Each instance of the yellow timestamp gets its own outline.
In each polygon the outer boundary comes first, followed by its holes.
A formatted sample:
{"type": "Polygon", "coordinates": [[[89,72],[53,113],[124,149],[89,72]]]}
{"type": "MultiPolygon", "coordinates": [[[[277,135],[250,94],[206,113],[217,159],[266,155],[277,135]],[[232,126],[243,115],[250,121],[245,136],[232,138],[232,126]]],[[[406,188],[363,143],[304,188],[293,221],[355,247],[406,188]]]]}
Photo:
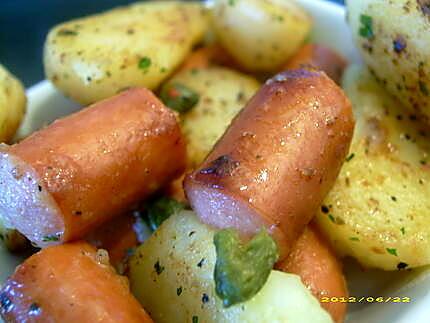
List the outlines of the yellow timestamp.
{"type": "Polygon", "coordinates": [[[323,303],[411,303],[411,297],[387,296],[381,296],[377,297],[367,296],[362,296],[358,297],[354,296],[348,297],[321,297],[320,302],[323,303]]]}

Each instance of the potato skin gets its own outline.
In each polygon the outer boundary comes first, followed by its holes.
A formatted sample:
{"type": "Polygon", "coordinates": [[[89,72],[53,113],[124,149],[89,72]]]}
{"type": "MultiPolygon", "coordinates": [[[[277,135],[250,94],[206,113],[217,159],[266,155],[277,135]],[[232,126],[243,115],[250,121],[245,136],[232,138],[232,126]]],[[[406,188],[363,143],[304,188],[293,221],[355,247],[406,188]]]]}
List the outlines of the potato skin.
{"type": "Polygon", "coordinates": [[[430,151],[428,127],[419,123],[416,116],[403,109],[396,100],[391,98],[364,68],[353,66],[345,72],[344,85],[345,91],[352,101],[357,123],[348,161],[344,165],[334,187],[328,195],[316,217],[317,223],[339,254],[355,257],[365,267],[374,267],[386,270],[392,270],[416,267],[430,264],[430,231],[429,227],[430,203],[430,170],[427,163],[430,151]]]}
{"type": "Polygon", "coordinates": [[[244,69],[255,72],[273,72],[278,71],[280,66],[299,49],[310,31],[312,22],[306,12],[293,1],[273,0],[262,1],[258,0],[215,0],[212,10],[212,21],[217,36],[220,42],[244,69]]]}
{"type": "Polygon", "coordinates": [[[181,128],[183,132],[187,146],[188,168],[196,168],[204,159],[227,128],[232,120],[243,107],[246,103],[257,91],[260,85],[254,78],[235,71],[220,67],[209,67],[205,68],[192,69],[181,72],[175,75],[164,87],[172,83],[179,83],[184,85],[199,94],[199,102],[188,112],[180,116],[181,120],[181,128]]]}
{"type": "Polygon", "coordinates": [[[427,1],[421,0],[410,1],[406,0],[387,1],[383,0],[347,0],[348,18],[356,44],[360,50],[363,58],[369,69],[379,82],[406,107],[415,113],[421,113],[429,124],[430,120],[430,37],[430,14],[427,1]]]}
{"type": "Polygon", "coordinates": [[[189,211],[186,211],[173,215],[161,225],[157,231],[143,244],[136,251],[130,262],[130,280],[132,291],[157,323],[181,322],[193,322],[193,317],[198,317],[198,322],[213,323],[250,323],[255,322],[268,323],[331,322],[329,315],[321,308],[316,300],[295,275],[272,271],[265,285],[251,300],[228,308],[224,308],[220,299],[216,296],[213,275],[216,258],[215,247],[213,243],[214,230],[200,222],[194,213],[189,211]]]}
{"type": "Polygon", "coordinates": [[[22,120],[26,110],[26,104],[27,100],[23,86],[20,81],[13,76],[5,67],[0,64],[0,142],[9,142],[12,138],[19,126],[22,120]]]}
{"type": "Polygon", "coordinates": [[[351,105],[341,89],[323,72],[303,69],[280,73],[265,83],[235,118],[228,129],[205,160],[203,164],[185,179],[184,184],[185,191],[192,207],[204,222],[219,228],[234,227],[245,236],[254,234],[264,227],[274,236],[280,249],[280,261],[287,255],[291,247],[314,215],[320,204],[334,183],[348,150],[354,127],[351,105]]]}
{"type": "Polygon", "coordinates": [[[78,19],[58,25],[51,30],[45,43],[44,62],[46,75],[64,94],[83,105],[89,104],[114,95],[125,88],[140,86],[154,89],[178,67],[191,50],[193,45],[201,40],[208,26],[209,18],[201,4],[195,2],[185,3],[177,1],[161,2],[150,1],[119,8],[97,15],[78,19]]]}

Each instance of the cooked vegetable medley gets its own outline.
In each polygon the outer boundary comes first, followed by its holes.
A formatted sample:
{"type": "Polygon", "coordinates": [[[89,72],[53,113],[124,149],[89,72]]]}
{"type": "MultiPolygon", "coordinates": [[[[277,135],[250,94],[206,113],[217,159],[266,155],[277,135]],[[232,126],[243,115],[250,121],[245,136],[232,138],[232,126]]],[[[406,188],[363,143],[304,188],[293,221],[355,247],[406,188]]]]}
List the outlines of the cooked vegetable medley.
{"type": "Polygon", "coordinates": [[[27,257],[0,287],[0,316],[7,322],[99,322],[258,323],[345,322],[348,302],[350,298],[342,266],[345,256],[354,257],[362,267],[388,271],[407,270],[430,265],[430,164],[429,127],[430,85],[428,74],[430,6],[423,1],[347,0],[348,20],[365,65],[354,65],[328,46],[312,42],[313,21],[310,14],[293,0],[217,0],[201,2],[146,1],[56,25],[45,38],[44,61],[46,76],[57,90],[85,107],[38,130],[16,143],[13,138],[25,115],[26,97],[21,83],[0,64],[0,247],[27,257]]]}

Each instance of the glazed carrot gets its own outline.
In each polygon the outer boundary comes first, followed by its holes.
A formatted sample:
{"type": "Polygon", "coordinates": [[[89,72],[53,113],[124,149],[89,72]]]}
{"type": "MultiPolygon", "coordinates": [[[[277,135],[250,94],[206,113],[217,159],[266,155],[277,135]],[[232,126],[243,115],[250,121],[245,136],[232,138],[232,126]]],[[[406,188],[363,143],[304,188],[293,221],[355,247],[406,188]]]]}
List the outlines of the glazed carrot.
{"type": "Polygon", "coordinates": [[[95,249],[86,243],[79,242],[59,246],[49,247],[32,256],[16,269],[15,273],[7,280],[0,291],[0,314],[6,322],[61,322],[66,323],[85,322],[122,322],[127,323],[136,322],[153,322],[130,292],[126,278],[117,275],[104,258],[98,256],[95,249]]]}
{"type": "Polygon", "coordinates": [[[115,218],[104,224],[86,237],[86,240],[94,246],[108,251],[111,264],[116,267],[124,261],[130,249],[136,247],[139,243],[138,237],[134,229],[136,219],[131,212],[128,213],[115,218]]]}
{"type": "Polygon", "coordinates": [[[347,60],[331,49],[322,45],[316,44],[306,44],[292,57],[282,69],[282,70],[289,69],[294,69],[301,68],[305,66],[310,66],[323,71],[339,85],[344,69],[347,67],[347,60]]]}
{"type": "Polygon", "coordinates": [[[310,70],[296,70],[282,73],[267,81],[234,120],[226,132],[200,167],[186,178],[184,184],[186,195],[192,207],[204,222],[219,228],[234,227],[245,236],[253,235],[263,227],[267,228],[278,242],[281,254],[280,260],[286,257],[293,244],[309,222],[332,186],[348,151],[353,132],[354,122],[350,102],[339,87],[322,72],[310,70]]]}
{"type": "Polygon", "coordinates": [[[187,70],[205,68],[215,65],[219,65],[224,66],[235,68],[237,69],[237,65],[234,60],[221,46],[216,44],[208,46],[199,48],[190,54],[180,67],[178,71],[179,72],[187,70]]]}
{"type": "Polygon", "coordinates": [[[339,323],[344,321],[347,307],[347,303],[335,302],[321,302],[323,297],[341,297],[348,298],[348,293],[341,265],[336,256],[325,239],[320,234],[314,225],[310,224],[299,238],[294,245],[290,254],[284,261],[278,264],[276,269],[299,275],[304,283],[312,292],[316,298],[320,301],[322,306],[330,313],[334,321],[339,323]]]}
{"type": "Polygon", "coordinates": [[[150,91],[142,88],[135,88],[93,105],[74,114],[57,121],[13,146],[3,145],[0,149],[0,203],[2,220],[9,226],[17,229],[33,242],[42,247],[82,238],[93,229],[115,216],[122,214],[134,203],[143,199],[183,172],[185,165],[185,149],[179,126],[174,113],[163,105],[150,91]]]}

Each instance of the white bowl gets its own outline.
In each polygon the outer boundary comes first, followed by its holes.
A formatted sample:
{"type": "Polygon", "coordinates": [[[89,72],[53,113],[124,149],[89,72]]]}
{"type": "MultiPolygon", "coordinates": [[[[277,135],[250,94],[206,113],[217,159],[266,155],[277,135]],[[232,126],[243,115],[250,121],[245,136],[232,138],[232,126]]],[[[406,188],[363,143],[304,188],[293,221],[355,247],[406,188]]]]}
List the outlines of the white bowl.
{"type": "MultiPolygon", "coordinates": [[[[354,261],[346,261],[345,270],[351,296],[356,296],[357,302],[363,297],[410,297],[410,303],[373,303],[362,302],[349,304],[347,323],[377,323],[430,322],[430,311],[430,276],[426,269],[397,272],[384,272],[376,270],[362,270],[354,261]]],[[[313,36],[316,42],[324,44],[335,49],[349,59],[350,62],[360,63],[360,57],[353,44],[349,29],[345,21],[345,9],[341,6],[320,0],[298,0],[307,11],[313,16],[315,24],[313,36]]],[[[28,110],[24,121],[17,134],[16,139],[21,138],[59,117],[69,114],[78,109],[77,105],[64,97],[47,81],[43,81],[28,89],[28,110]]],[[[0,245],[0,282],[4,281],[13,271],[16,265],[23,260],[18,257],[11,255],[0,245]]]]}

